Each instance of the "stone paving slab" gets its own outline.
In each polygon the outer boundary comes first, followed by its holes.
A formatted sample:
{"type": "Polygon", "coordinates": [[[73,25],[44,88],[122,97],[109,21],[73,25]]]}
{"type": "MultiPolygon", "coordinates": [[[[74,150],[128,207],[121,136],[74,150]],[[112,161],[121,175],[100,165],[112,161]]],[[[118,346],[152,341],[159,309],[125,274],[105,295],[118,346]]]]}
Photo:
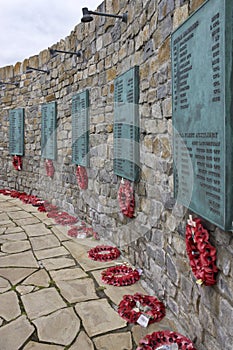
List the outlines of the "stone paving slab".
{"type": "Polygon", "coordinates": [[[60,256],[69,255],[69,252],[62,246],[57,247],[48,249],[47,249],[35,251],[34,253],[37,259],[40,260],[45,259],[52,258],[60,256]]]}
{"type": "Polygon", "coordinates": [[[83,331],[81,331],[78,336],[78,337],[76,341],[69,349],[70,350],[94,350],[94,346],[92,342],[85,332],[83,331]]]}
{"type": "Polygon", "coordinates": [[[43,287],[49,287],[50,283],[50,277],[46,271],[47,270],[42,269],[38,271],[37,271],[31,275],[25,280],[23,281],[23,285],[31,285],[43,287]]]}
{"type": "Polygon", "coordinates": [[[56,283],[58,287],[60,290],[61,295],[70,303],[80,302],[94,299],[98,299],[98,297],[96,293],[94,283],[92,279],[88,278],[83,278],[85,279],[69,280],[71,281],[65,280],[67,281],[57,281],[56,283]]]}
{"type": "Polygon", "coordinates": [[[76,279],[88,277],[88,276],[81,268],[73,267],[69,268],[55,271],[50,271],[50,274],[52,278],[55,282],[59,281],[74,280],[76,279]]]}
{"type": "Polygon", "coordinates": [[[125,327],[127,323],[121,318],[119,316],[111,307],[106,299],[101,299],[97,300],[93,300],[86,302],[78,303],[75,307],[76,311],[82,320],[85,329],[90,338],[91,337],[103,333],[103,329],[105,333],[107,332],[125,327]]]}
{"type": "Polygon", "coordinates": [[[0,277],[0,293],[3,293],[9,290],[10,288],[11,290],[11,286],[8,280],[2,277],[0,277]]]}
{"type": "Polygon", "coordinates": [[[38,266],[38,264],[32,252],[30,251],[26,251],[28,252],[19,253],[6,256],[0,257],[0,267],[33,267],[37,268],[38,266]]]}
{"type": "Polygon", "coordinates": [[[18,219],[33,218],[33,217],[30,213],[26,212],[23,210],[19,211],[17,211],[8,213],[8,216],[13,220],[18,219]]]}
{"type": "MultiPolygon", "coordinates": [[[[31,341],[22,349],[25,350],[64,350],[64,347],[63,347],[56,345],[49,345],[35,342],[31,341]]],[[[84,350],[83,348],[82,350],[84,350]]]]}
{"type": "Polygon", "coordinates": [[[77,335],[79,331],[80,327],[80,321],[72,308],[66,308],[57,311],[47,316],[42,317],[35,320],[33,322],[37,329],[38,333],[39,340],[42,341],[49,342],[61,345],[70,345],[77,335]]]}
{"type": "Polygon", "coordinates": [[[40,221],[39,219],[34,216],[26,219],[15,219],[14,221],[17,226],[30,225],[35,223],[39,223],[40,221]]]}
{"type": "Polygon", "coordinates": [[[23,241],[12,242],[4,243],[1,248],[2,252],[7,253],[17,253],[26,251],[31,249],[31,246],[29,241],[27,241],[21,240],[23,241]]]}
{"type": "Polygon", "coordinates": [[[12,233],[6,234],[6,233],[2,235],[1,234],[0,241],[0,242],[4,243],[6,241],[20,241],[25,240],[27,239],[27,235],[22,231],[23,232],[12,233]]]}
{"type": "Polygon", "coordinates": [[[45,223],[38,223],[34,224],[29,224],[24,226],[23,224],[22,227],[25,232],[26,232],[29,237],[37,237],[47,235],[51,235],[51,231],[43,224],[45,223]]]}
{"type": "Polygon", "coordinates": [[[31,320],[47,315],[62,308],[66,307],[66,305],[59,294],[55,288],[46,288],[29,294],[27,295],[22,296],[21,300],[22,300],[24,306],[28,316],[31,320]]]}
{"type": "Polygon", "coordinates": [[[42,236],[36,237],[31,237],[30,240],[34,251],[39,250],[51,248],[60,246],[60,241],[53,235],[46,235],[42,236]]]}
{"type": "Polygon", "coordinates": [[[37,270],[38,269],[32,268],[22,268],[18,267],[14,268],[6,267],[8,268],[0,268],[0,276],[4,277],[5,279],[9,280],[12,285],[18,284],[20,282],[37,270]]]}
{"type": "Polygon", "coordinates": [[[44,267],[49,271],[54,270],[58,270],[64,268],[72,267],[76,265],[76,264],[75,260],[71,257],[55,257],[57,258],[53,258],[42,260],[41,261],[43,267],[44,267]]]}
{"type": "Polygon", "coordinates": [[[20,316],[21,312],[17,295],[14,291],[10,291],[3,294],[0,294],[0,315],[4,320],[9,321],[13,320],[14,319],[19,316],[20,316]]]}
{"type": "Polygon", "coordinates": [[[26,341],[31,335],[34,331],[34,328],[27,319],[25,315],[24,315],[11,322],[6,325],[1,327],[0,330],[0,334],[1,350],[18,350],[26,341]]]}
{"type": "Polygon", "coordinates": [[[94,343],[97,349],[97,350],[101,350],[105,349],[110,350],[132,350],[132,342],[131,333],[129,332],[126,332],[122,333],[112,333],[102,336],[94,338],[94,343]]]}
{"type": "Polygon", "coordinates": [[[10,233],[14,233],[21,232],[23,231],[22,227],[16,226],[15,227],[11,227],[7,228],[5,232],[6,234],[10,233]]]}

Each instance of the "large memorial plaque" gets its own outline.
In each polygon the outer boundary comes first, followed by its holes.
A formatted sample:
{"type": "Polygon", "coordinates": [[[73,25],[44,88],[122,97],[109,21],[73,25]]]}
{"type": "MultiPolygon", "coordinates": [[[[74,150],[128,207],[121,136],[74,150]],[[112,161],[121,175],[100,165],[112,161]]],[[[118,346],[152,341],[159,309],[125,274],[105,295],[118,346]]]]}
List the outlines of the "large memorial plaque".
{"type": "Polygon", "coordinates": [[[10,110],[9,113],[9,128],[10,126],[9,133],[9,153],[12,155],[18,155],[23,156],[24,154],[24,109],[22,108],[17,108],[19,109],[10,110]]]}
{"type": "Polygon", "coordinates": [[[52,103],[48,103],[42,104],[41,111],[42,116],[41,129],[41,154],[42,158],[50,159],[51,160],[55,160],[57,155],[57,135],[56,131],[57,125],[57,113],[56,102],[50,102],[52,103]]]}
{"type": "Polygon", "coordinates": [[[139,148],[140,131],[139,126],[139,110],[138,106],[139,98],[139,67],[137,66],[129,70],[115,79],[114,86],[114,173],[117,175],[132,181],[139,181],[139,176],[140,165],[139,148]]]}
{"type": "Polygon", "coordinates": [[[86,90],[72,97],[72,162],[76,164],[81,166],[88,167],[89,165],[89,92],[90,91],[86,90]]]}
{"type": "Polygon", "coordinates": [[[172,82],[173,86],[174,166],[174,177],[175,195],[179,202],[207,220],[226,230],[233,230],[233,224],[233,115],[232,90],[233,84],[232,55],[233,25],[233,0],[209,0],[204,3],[195,13],[172,34],[172,82]]]}

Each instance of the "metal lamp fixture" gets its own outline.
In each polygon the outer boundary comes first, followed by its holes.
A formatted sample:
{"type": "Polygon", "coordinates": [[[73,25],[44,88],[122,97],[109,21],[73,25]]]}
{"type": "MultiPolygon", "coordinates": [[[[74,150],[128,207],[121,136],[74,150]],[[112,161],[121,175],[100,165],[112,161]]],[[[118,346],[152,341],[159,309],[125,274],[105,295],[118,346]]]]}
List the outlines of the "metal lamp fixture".
{"type": "Polygon", "coordinates": [[[15,85],[17,88],[19,86],[19,82],[8,82],[0,81],[0,86],[7,85],[15,85]]]}
{"type": "Polygon", "coordinates": [[[127,23],[128,16],[127,13],[124,13],[121,15],[110,14],[104,13],[93,11],[88,10],[88,8],[86,7],[84,8],[82,8],[83,16],[81,19],[82,22],[87,23],[92,21],[93,19],[94,18],[90,15],[96,15],[110,17],[118,18],[122,19],[122,22],[127,23]]]}
{"type": "Polygon", "coordinates": [[[37,71],[42,72],[48,74],[50,73],[50,70],[47,69],[47,70],[40,69],[28,66],[26,66],[26,73],[32,73],[33,71],[37,71]]]}
{"type": "Polygon", "coordinates": [[[56,55],[56,53],[63,53],[72,55],[76,55],[77,57],[81,57],[81,51],[73,52],[68,51],[60,50],[49,48],[50,55],[53,57],[57,56],[56,55]]]}

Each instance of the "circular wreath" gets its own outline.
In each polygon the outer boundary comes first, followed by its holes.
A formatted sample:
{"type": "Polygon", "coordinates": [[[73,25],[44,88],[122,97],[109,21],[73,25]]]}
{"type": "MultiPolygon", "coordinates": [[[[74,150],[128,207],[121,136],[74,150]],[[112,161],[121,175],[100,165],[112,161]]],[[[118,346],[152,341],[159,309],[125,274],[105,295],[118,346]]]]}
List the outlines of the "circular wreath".
{"type": "Polygon", "coordinates": [[[134,191],[132,186],[129,180],[126,180],[122,179],[118,192],[118,200],[121,211],[124,215],[130,218],[132,218],[134,215],[135,201],[134,195],[134,191]]]}
{"type": "Polygon", "coordinates": [[[108,245],[104,246],[104,245],[102,246],[96,246],[96,247],[89,250],[88,255],[92,260],[99,261],[108,261],[116,259],[120,256],[121,253],[117,247],[107,246],[108,245]]]}
{"type": "Polygon", "coordinates": [[[191,341],[191,340],[176,332],[166,330],[164,331],[153,332],[151,335],[146,335],[141,341],[140,339],[139,345],[136,350],[150,350],[163,349],[162,345],[168,345],[168,347],[164,346],[164,350],[168,350],[169,349],[169,345],[176,344],[177,344],[179,350],[196,350],[195,346],[194,345],[191,341]]]}
{"type": "Polygon", "coordinates": [[[197,280],[197,284],[203,284],[207,286],[216,284],[216,273],[218,272],[218,268],[216,266],[216,249],[209,242],[209,234],[207,230],[203,228],[202,224],[200,219],[197,218],[193,219],[192,219],[191,215],[186,226],[186,247],[188,256],[190,261],[190,265],[193,273],[197,280]]]}
{"type": "Polygon", "coordinates": [[[84,190],[88,188],[88,178],[86,168],[82,166],[78,165],[76,170],[76,174],[77,182],[80,188],[80,189],[84,189],[84,190]]]}
{"type": "Polygon", "coordinates": [[[54,219],[56,223],[64,226],[67,225],[71,225],[75,223],[77,223],[78,219],[75,217],[70,215],[66,212],[59,212],[58,209],[54,209],[56,210],[53,210],[47,214],[47,217],[52,218],[54,219]]]}
{"type": "Polygon", "coordinates": [[[118,307],[118,314],[129,323],[137,323],[139,318],[142,314],[147,316],[150,320],[149,319],[149,324],[157,322],[161,320],[165,315],[165,305],[155,297],[141,294],[137,293],[133,295],[124,295],[118,307]]]}
{"type": "Polygon", "coordinates": [[[102,272],[102,280],[104,283],[116,286],[125,286],[130,285],[135,283],[140,279],[140,275],[138,271],[135,269],[134,271],[132,268],[125,265],[118,265],[120,266],[110,267],[102,272]]]}
{"type": "Polygon", "coordinates": [[[12,161],[13,167],[16,169],[14,170],[21,171],[22,169],[22,157],[18,155],[14,155],[12,161]]]}
{"type": "Polygon", "coordinates": [[[49,159],[46,159],[45,162],[45,167],[47,176],[52,178],[54,175],[55,170],[53,165],[53,161],[49,159]]]}

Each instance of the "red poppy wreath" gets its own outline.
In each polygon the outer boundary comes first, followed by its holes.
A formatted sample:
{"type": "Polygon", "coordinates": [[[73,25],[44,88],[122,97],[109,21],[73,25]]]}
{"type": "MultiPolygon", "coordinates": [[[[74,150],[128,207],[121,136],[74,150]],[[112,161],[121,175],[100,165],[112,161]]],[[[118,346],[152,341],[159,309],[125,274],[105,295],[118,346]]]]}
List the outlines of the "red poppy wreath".
{"type": "Polygon", "coordinates": [[[216,275],[218,271],[216,264],[216,250],[209,242],[209,234],[207,230],[202,227],[201,220],[197,218],[193,219],[191,215],[190,215],[186,229],[186,247],[188,256],[190,261],[190,265],[193,273],[197,280],[196,283],[201,285],[203,284],[207,286],[216,284],[216,275]]]}
{"type": "Polygon", "coordinates": [[[146,336],[141,340],[140,339],[139,345],[136,350],[154,350],[158,349],[169,350],[171,349],[172,344],[176,344],[178,349],[181,350],[196,350],[193,343],[189,339],[178,333],[166,330],[164,331],[158,331],[146,336]]]}
{"type": "Polygon", "coordinates": [[[116,286],[125,286],[130,285],[135,283],[140,279],[140,275],[138,271],[139,270],[133,269],[132,268],[125,265],[117,265],[119,266],[111,267],[103,271],[102,272],[102,280],[104,283],[116,286]]]}
{"type": "Polygon", "coordinates": [[[134,192],[133,188],[129,180],[126,180],[122,179],[118,192],[118,200],[121,211],[124,215],[130,218],[133,218],[134,214],[135,203],[134,192]]]}
{"type": "Polygon", "coordinates": [[[108,246],[102,245],[104,246],[96,246],[96,247],[89,250],[88,255],[90,259],[97,261],[110,261],[118,258],[120,255],[121,254],[118,248],[116,247],[108,246]]]}
{"type": "Polygon", "coordinates": [[[118,307],[118,314],[128,322],[131,323],[137,323],[141,315],[143,315],[149,318],[149,324],[151,324],[160,321],[165,315],[165,305],[155,297],[147,295],[143,295],[139,293],[132,295],[124,295],[118,307]]]}

